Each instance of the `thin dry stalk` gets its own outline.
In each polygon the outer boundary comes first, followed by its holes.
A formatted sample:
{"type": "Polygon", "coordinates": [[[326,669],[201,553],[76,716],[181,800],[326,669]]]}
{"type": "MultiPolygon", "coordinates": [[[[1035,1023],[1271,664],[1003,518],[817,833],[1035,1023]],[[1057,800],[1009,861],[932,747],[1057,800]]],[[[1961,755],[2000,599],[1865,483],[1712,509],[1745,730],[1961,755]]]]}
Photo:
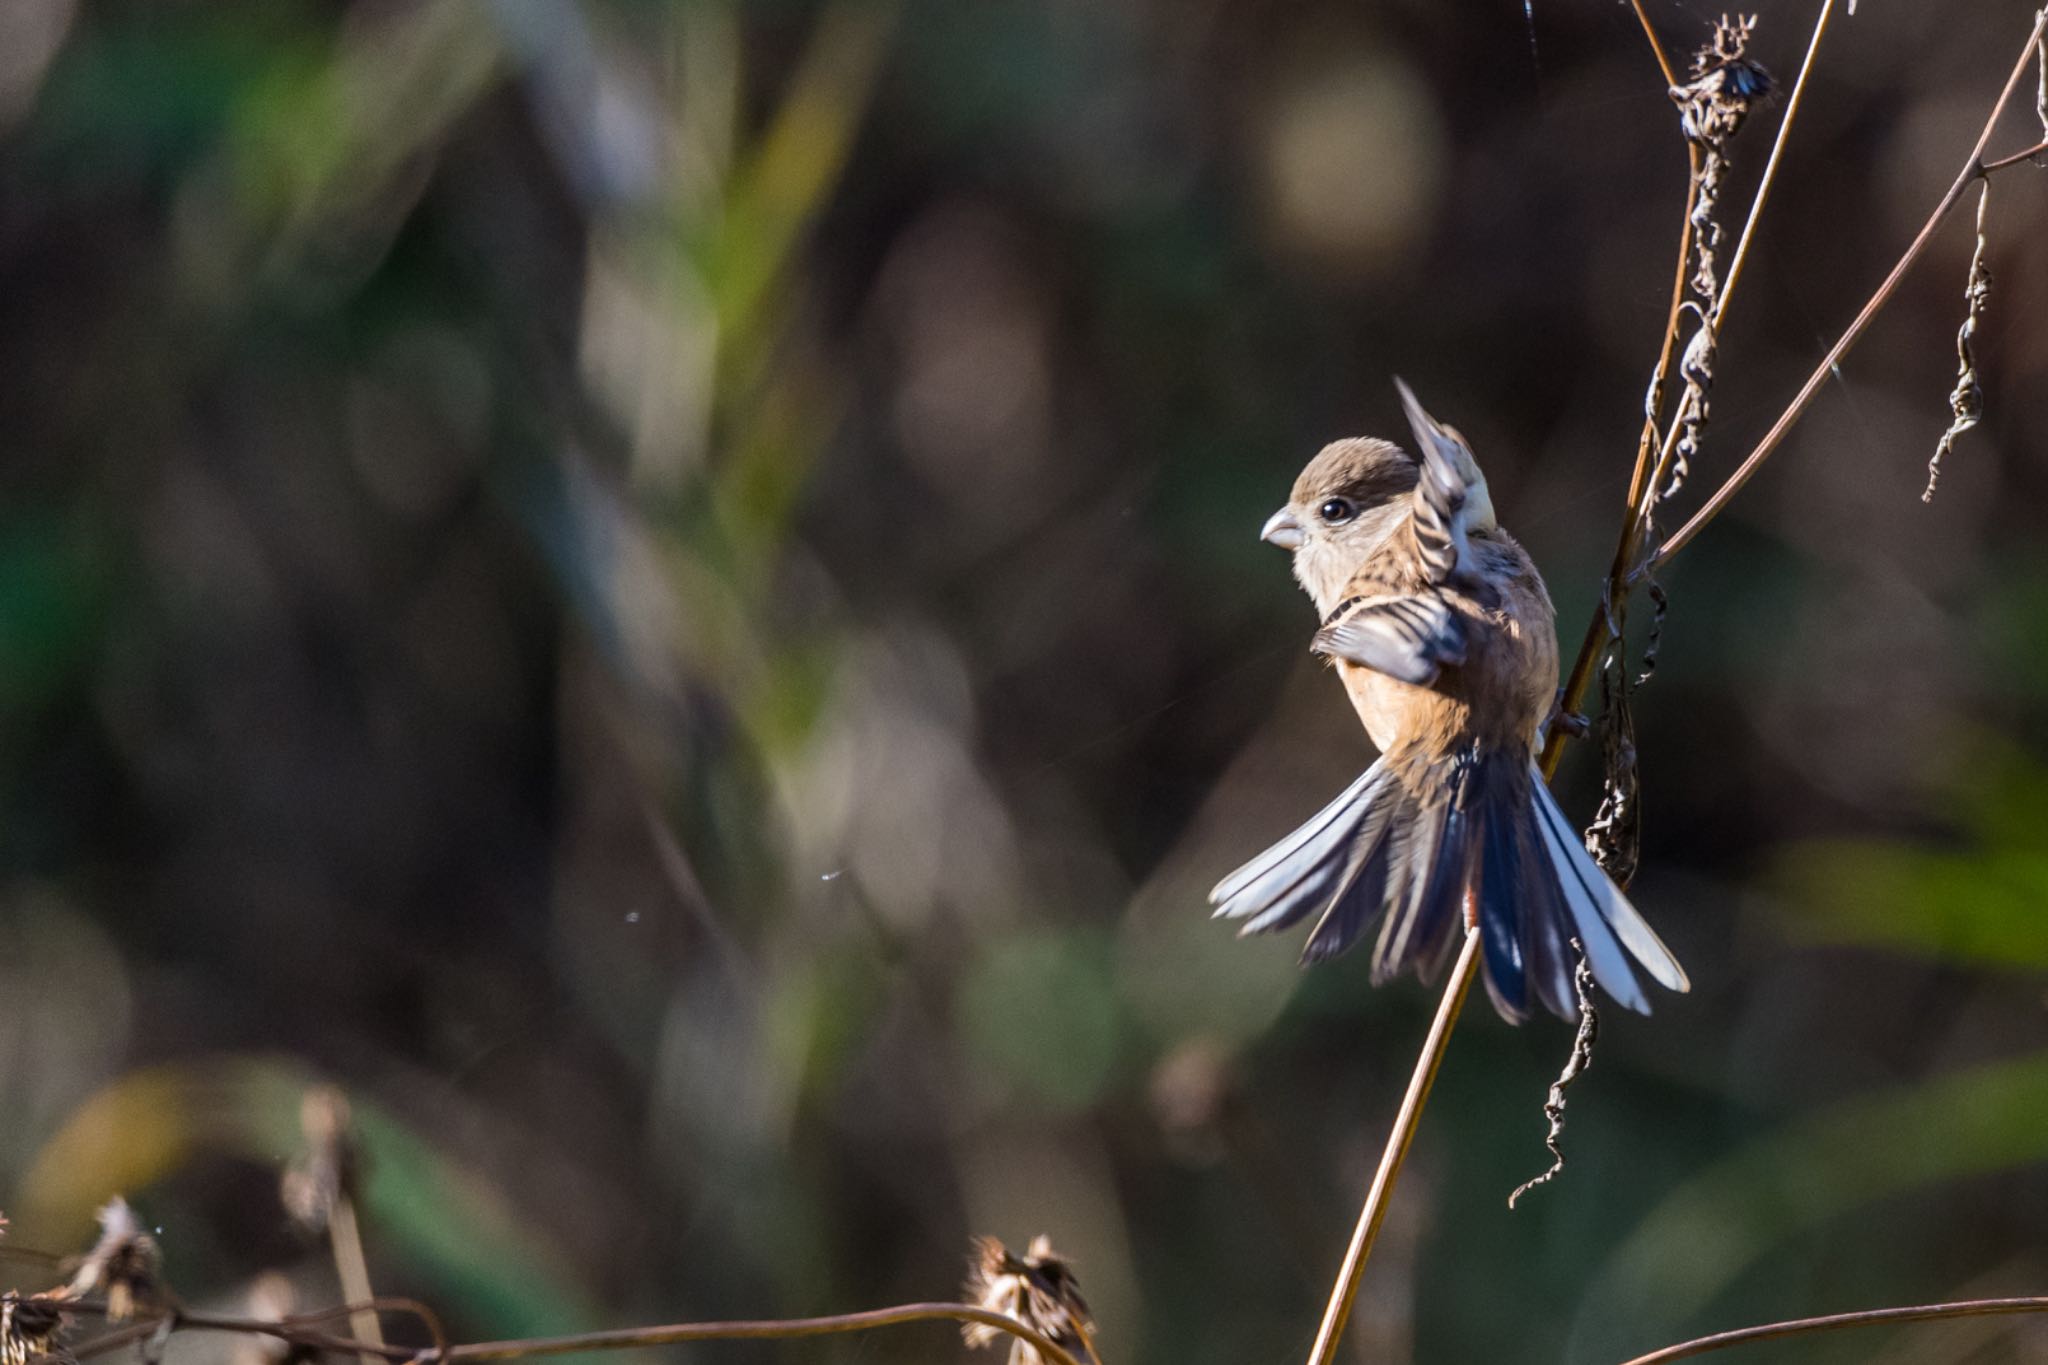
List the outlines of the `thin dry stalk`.
{"type": "MultiPolygon", "coordinates": [[[[1687,200],[1681,223],[1681,235],[1670,302],[1657,360],[1645,396],[1645,418],[1628,496],[1629,506],[1636,506],[1650,468],[1650,455],[1655,446],[1670,362],[1679,330],[1685,298],[1687,275],[1692,256],[1691,231],[1700,174],[1699,149],[1689,140],[1687,144],[1689,162],[1687,200]]],[[[1678,86],[1677,74],[1640,0],[1630,0],[1668,89],[1678,86]]]]}
{"type": "Polygon", "coordinates": [[[1331,1365],[1360,1287],[1365,1264],[1386,1215],[1388,1199],[1400,1172],[1447,1047],[1450,1034],[1475,977],[1480,959],[1481,935],[1476,926],[1469,929],[1422,1050],[1361,1212],[1309,1358],[1310,1365],[1331,1365]]]}
{"type": "MultiPolygon", "coordinates": [[[[337,1199],[329,1219],[329,1228],[334,1258],[344,1298],[353,1301],[366,1301],[374,1298],[368,1271],[368,1266],[353,1201],[344,1195],[337,1199]]],[[[351,1316],[351,1329],[358,1338],[373,1346],[384,1344],[379,1318],[374,1311],[362,1311],[351,1316]]],[[[372,1365],[373,1357],[365,1354],[362,1365],[372,1365]]]]}
{"type": "MultiPolygon", "coordinates": [[[[314,1331],[301,1324],[356,1312],[365,1305],[345,1305],[342,1309],[279,1320],[237,1318],[186,1312],[151,1315],[63,1352],[29,1357],[24,1365],[60,1365],[105,1354],[166,1331],[209,1331],[268,1337],[318,1351],[372,1356],[380,1361],[436,1365],[457,1361],[497,1360],[635,1348],[694,1341],[740,1339],[787,1339],[849,1333],[923,1322],[979,1324],[1010,1335],[1031,1346],[1051,1365],[1083,1365],[1070,1352],[1029,1326],[996,1312],[958,1303],[916,1303],[846,1314],[797,1319],[675,1324],[601,1331],[564,1336],[417,1348],[387,1345],[373,1346],[364,1340],[314,1331]]],[[[105,1305],[66,1303],[66,1311],[102,1311],[105,1305]]]]}
{"type": "Polygon", "coordinates": [[[1764,171],[1761,177],[1726,277],[1711,314],[1711,321],[1718,331],[1728,300],[1738,284],[1754,235],[1775,180],[1791,129],[1797,118],[1821,43],[1833,14],[1834,0],[1824,0],[1816,19],[1801,66],[1787,100],[1764,171]]]}
{"type": "MultiPolygon", "coordinates": [[[[1721,232],[1711,215],[1726,164],[1723,146],[1739,127],[1747,107],[1715,88],[1689,98],[1685,128],[1695,171],[1688,215],[1706,219],[1696,250],[1699,258],[1694,283],[1700,303],[1685,307],[1697,317],[1697,328],[1686,347],[1680,370],[1687,386],[1660,447],[1655,472],[1645,490],[1632,481],[1631,498],[1645,524],[1636,534],[1639,542],[1648,538],[1656,504],[1675,493],[1683,483],[1704,434],[1718,342],[1728,302],[1738,284],[1816,64],[1818,51],[1834,12],[1834,0],[1823,0],[1777,132],[1724,280],[1715,279],[1713,253],[1721,232]],[[1726,110],[1695,113],[1691,108],[1717,93],[1726,110]]],[[[1732,26],[1724,19],[1711,47],[1698,59],[1703,67],[1710,57],[1720,57],[1722,70],[1746,70],[1759,77],[1743,56],[1750,25],[1732,26]]],[[[1708,70],[1694,83],[1696,87],[1716,73],[1708,70]]],[[[1725,78],[1720,85],[1738,84],[1725,78]]]]}
{"type": "MultiPolygon", "coordinates": [[[[301,1158],[286,1171],[282,1183],[282,1198],[295,1219],[308,1229],[326,1232],[344,1300],[367,1303],[375,1298],[354,1201],[356,1166],[349,1102],[339,1089],[329,1086],[314,1087],[301,1098],[300,1120],[307,1147],[301,1158]]],[[[378,1315],[373,1310],[356,1313],[350,1323],[354,1336],[374,1347],[385,1344],[378,1315]]],[[[361,1365],[373,1365],[374,1356],[365,1354],[361,1365]]]]}
{"type": "Polygon", "coordinates": [[[716,1339],[785,1339],[847,1333],[922,1322],[981,1324],[1026,1342],[1052,1365],[1081,1365],[1071,1353],[1038,1331],[1003,1314],[959,1303],[918,1303],[846,1314],[802,1319],[685,1324],[594,1332],[567,1336],[457,1345],[439,1355],[421,1353],[419,1365],[440,1365],[444,1362],[496,1360],[653,1346],[716,1339]]]}
{"type": "MultiPolygon", "coordinates": [[[[1641,0],[1631,0],[1632,8],[1641,25],[1650,48],[1668,87],[1676,86],[1679,82],[1674,68],[1641,0]]],[[[2048,117],[2044,117],[2044,122],[2048,122],[2048,117]]]]}
{"type": "MultiPolygon", "coordinates": [[[[358,1338],[315,1331],[300,1325],[298,1319],[250,1319],[179,1310],[141,1317],[135,1321],[54,1354],[31,1358],[27,1365],[62,1365],[114,1352],[138,1341],[147,1341],[185,1331],[204,1331],[269,1337],[309,1349],[347,1354],[367,1354],[386,1362],[410,1361],[418,1352],[411,1348],[387,1346],[373,1348],[358,1338]]],[[[104,1305],[73,1303],[65,1304],[66,1312],[104,1312],[104,1305]]],[[[312,1321],[335,1315],[318,1313],[305,1320],[312,1321]]]]}
{"type": "Polygon", "coordinates": [[[1961,1301],[1930,1305],[1885,1308],[1792,1320],[1732,1330],[1670,1346],[1626,1361],[1623,1365],[1657,1365],[1745,1344],[1857,1327],[1961,1317],[1977,1317],[2048,1312],[2048,1296],[1961,1301]]]}

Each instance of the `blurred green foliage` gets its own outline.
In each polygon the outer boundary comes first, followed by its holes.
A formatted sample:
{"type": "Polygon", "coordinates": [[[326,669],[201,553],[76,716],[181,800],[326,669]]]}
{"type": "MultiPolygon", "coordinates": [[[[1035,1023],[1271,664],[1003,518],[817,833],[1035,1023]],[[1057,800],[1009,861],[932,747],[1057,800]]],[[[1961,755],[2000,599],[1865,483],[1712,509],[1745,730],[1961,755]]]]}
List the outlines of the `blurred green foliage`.
{"type": "Polygon", "coordinates": [[[1954,783],[1947,809],[1964,825],[1954,846],[1918,846],[1902,841],[1834,839],[1790,845],[1782,852],[1778,879],[1791,926],[1821,941],[1871,944],[1940,961],[2037,971],[2048,966],[2048,919],[2041,914],[2048,892],[2048,771],[1992,736],[1959,741],[1956,749],[1970,756],[1954,783]]]}

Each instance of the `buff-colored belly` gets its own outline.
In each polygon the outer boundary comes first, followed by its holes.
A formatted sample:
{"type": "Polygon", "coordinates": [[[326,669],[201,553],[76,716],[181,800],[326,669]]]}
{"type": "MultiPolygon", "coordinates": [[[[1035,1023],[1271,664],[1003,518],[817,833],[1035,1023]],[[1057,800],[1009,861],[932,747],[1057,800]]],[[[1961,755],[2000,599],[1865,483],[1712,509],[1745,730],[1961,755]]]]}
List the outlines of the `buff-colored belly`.
{"type": "Polygon", "coordinates": [[[1469,743],[1496,746],[1531,745],[1543,714],[1527,698],[1516,696],[1512,687],[1490,689],[1482,684],[1514,681],[1468,672],[1459,680],[1464,691],[1474,682],[1482,683],[1477,703],[1463,696],[1408,684],[1372,670],[1340,660],[1338,666],[1351,701],[1371,741],[1384,755],[1404,744],[1418,745],[1428,752],[1446,752],[1469,743]]]}
{"type": "Polygon", "coordinates": [[[1370,739],[1380,752],[1387,753],[1412,729],[1418,704],[1430,706],[1442,700],[1424,690],[1340,659],[1338,666],[1348,693],[1370,739]]]}

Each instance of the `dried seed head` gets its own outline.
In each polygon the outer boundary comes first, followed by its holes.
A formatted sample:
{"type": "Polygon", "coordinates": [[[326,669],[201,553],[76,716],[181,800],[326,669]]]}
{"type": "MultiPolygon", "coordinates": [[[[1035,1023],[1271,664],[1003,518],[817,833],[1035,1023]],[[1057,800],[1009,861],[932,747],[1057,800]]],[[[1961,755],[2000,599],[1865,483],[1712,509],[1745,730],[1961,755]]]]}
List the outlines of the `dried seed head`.
{"type": "Polygon", "coordinates": [[[78,1267],[64,1292],[73,1297],[100,1291],[105,1297],[109,1321],[119,1321],[131,1315],[138,1305],[153,1306],[161,1303],[160,1253],[156,1242],[142,1227],[126,1201],[117,1196],[97,1213],[102,1235],[78,1267]]]}
{"type": "MultiPolygon", "coordinates": [[[[1015,1318],[1064,1347],[1089,1354],[1094,1325],[1070,1262],[1054,1253],[1048,1238],[1043,1235],[1034,1238],[1023,1257],[1013,1255],[997,1238],[977,1238],[962,1298],[970,1304],[1015,1318]]],[[[988,1324],[972,1323],[963,1327],[963,1338],[970,1347],[987,1347],[1006,1335],[988,1324]]],[[[1008,1365],[1046,1365],[1040,1353],[1024,1341],[1013,1336],[1008,1365]]]]}
{"type": "Polygon", "coordinates": [[[66,1324],[59,1298],[46,1294],[24,1296],[13,1289],[0,1294],[0,1365],[25,1365],[31,1358],[53,1351],[66,1324]]]}
{"type": "Polygon", "coordinates": [[[1748,40],[1757,22],[1756,16],[1724,17],[1718,20],[1712,39],[1693,56],[1693,80],[1670,91],[1679,108],[1686,138],[1711,146],[1720,146],[1733,136],[1753,107],[1767,99],[1775,86],[1768,72],[1745,56],[1748,40]]]}

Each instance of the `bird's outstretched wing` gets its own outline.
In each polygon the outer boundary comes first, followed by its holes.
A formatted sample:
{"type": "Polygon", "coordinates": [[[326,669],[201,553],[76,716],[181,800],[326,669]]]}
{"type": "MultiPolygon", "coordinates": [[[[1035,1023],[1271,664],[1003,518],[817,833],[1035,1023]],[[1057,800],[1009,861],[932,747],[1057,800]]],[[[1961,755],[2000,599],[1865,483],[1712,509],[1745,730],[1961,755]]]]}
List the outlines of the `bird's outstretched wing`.
{"type": "Polygon", "coordinates": [[[1416,441],[1421,473],[1413,498],[1413,529],[1421,561],[1432,582],[1444,584],[1477,578],[1478,572],[1468,538],[1470,530],[1492,530],[1496,524],[1487,484],[1469,447],[1456,431],[1436,422],[1422,407],[1408,386],[1397,377],[1395,383],[1416,441]]]}
{"type": "Polygon", "coordinates": [[[1441,592],[1432,591],[1421,594],[1357,599],[1315,635],[1312,651],[1349,661],[1407,683],[1424,686],[1434,681],[1444,665],[1465,662],[1466,632],[1459,614],[1441,592]]]}

